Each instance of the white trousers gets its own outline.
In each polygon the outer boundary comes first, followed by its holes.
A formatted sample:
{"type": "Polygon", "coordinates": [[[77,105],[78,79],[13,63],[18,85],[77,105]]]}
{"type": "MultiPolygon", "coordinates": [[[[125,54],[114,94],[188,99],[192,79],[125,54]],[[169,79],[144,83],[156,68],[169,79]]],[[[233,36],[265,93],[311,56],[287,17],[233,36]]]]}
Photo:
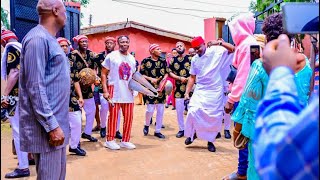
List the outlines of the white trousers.
{"type": "Polygon", "coordinates": [[[75,111],[73,112],[69,112],[68,117],[69,115],[69,122],[71,131],[70,132],[70,142],[69,144],[72,149],[73,149],[77,148],[79,141],[80,143],[81,131],[81,120],[82,118],[81,111],[75,111]]]}
{"type": "Polygon", "coordinates": [[[150,126],[150,121],[153,115],[155,109],[157,109],[156,122],[156,127],[155,132],[158,133],[161,131],[162,124],[163,120],[164,112],[164,104],[149,104],[147,105],[146,114],[145,125],[148,126],[150,126]]]}
{"type": "Polygon", "coordinates": [[[231,118],[230,114],[225,114],[227,113],[223,112],[224,130],[230,130],[231,124],[231,118]]]}
{"type": "Polygon", "coordinates": [[[84,133],[88,135],[90,135],[92,134],[92,130],[95,116],[96,107],[95,103],[94,98],[89,98],[91,99],[84,99],[84,108],[83,106],[86,116],[86,121],[84,133]]]}
{"type": "Polygon", "coordinates": [[[184,108],[185,110],[184,102],[184,98],[176,98],[176,107],[177,119],[179,127],[179,131],[183,131],[184,129],[184,108]]]}
{"type": "Polygon", "coordinates": [[[18,168],[20,169],[24,169],[29,167],[28,157],[28,153],[20,150],[20,141],[19,124],[19,105],[18,103],[15,110],[15,114],[14,116],[9,118],[10,123],[12,128],[12,134],[14,141],[14,145],[15,147],[18,160],[19,166],[18,168]]]}
{"type": "MultiPolygon", "coordinates": [[[[100,124],[101,128],[106,128],[108,117],[109,105],[108,101],[104,98],[102,93],[99,93],[100,101],[100,106],[101,104],[100,111],[100,124]]],[[[117,131],[119,131],[120,123],[120,121],[121,111],[119,111],[118,119],[117,124],[117,131]]]]}

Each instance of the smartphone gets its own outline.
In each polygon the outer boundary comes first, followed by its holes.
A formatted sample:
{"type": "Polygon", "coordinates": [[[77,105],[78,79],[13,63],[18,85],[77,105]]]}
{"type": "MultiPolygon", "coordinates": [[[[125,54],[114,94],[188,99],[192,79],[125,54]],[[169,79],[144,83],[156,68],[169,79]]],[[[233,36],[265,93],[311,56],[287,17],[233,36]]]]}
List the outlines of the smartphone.
{"type": "Polygon", "coordinates": [[[260,58],[260,46],[258,45],[251,45],[250,48],[250,52],[251,58],[250,65],[252,65],[252,64],[255,60],[260,58]]]}
{"type": "Polygon", "coordinates": [[[282,8],[283,18],[283,23],[284,31],[290,34],[318,34],[319,32],[319,3],[283,3],[281,7],[282,8]]]}

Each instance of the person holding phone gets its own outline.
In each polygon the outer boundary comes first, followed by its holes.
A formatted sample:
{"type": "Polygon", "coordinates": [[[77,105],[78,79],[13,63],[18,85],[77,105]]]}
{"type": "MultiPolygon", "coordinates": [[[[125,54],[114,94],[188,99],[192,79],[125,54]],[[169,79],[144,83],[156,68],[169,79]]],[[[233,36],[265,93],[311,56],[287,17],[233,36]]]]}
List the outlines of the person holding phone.
{"type": "MultiPolygon", "coordinates": [[[[263,59],[259,59],[254,61],[251,67],[247,81],[242,95],[238,106],[232,116],[232,120],[236,121],[236,125],[234,131],[234,140],[238,137],[240,133],[249,138],[248,147],[249,152],[247,176],[248,179],[259,179],[258,174],[255,169],[254,163],[255,161],[253,151],[253,146],[256,116],[257,108],[260,101],[264,96],[267,86],[269,79],[268,75],[265,68],[263,59]]],[[[279,35],[283,33],[282,22],[282,13],[275,13],[275,14],[268,16],[264,21],[262,28],[262,30],[265,35],[267,42],[277,39],[279,35]]],[[[295,71],[295,78],[297,82],[297,87],[303,87],[303,84],[310,82],[311,75],[311,71],[310,65],[306,64],[306,67],[303,69],[300,68],[301,60],[299,53],[296,56],[298,62],[295,71]],[[300,75],[301,71],[306,77],[300,75]],[[310,80],[306,80],[306,78],[310,80]]],[[[309,99],[304,96],[299,96],[299,100],[302,104],[306,104],[309,99]]],[[[309,90],[309,86],[306,86],[304,90],[303,88],[298,89],[299,94],[303,94],[302,90],[305,91],[309,90]]]]}

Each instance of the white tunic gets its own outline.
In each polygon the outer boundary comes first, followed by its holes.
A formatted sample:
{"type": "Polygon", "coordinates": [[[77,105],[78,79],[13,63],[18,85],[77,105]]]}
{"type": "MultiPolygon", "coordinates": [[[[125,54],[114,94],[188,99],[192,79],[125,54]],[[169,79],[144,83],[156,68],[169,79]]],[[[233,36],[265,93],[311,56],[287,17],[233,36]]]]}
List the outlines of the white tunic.
{"type": "Polygon", "coordinates": [[[187,137],[193,137],[193,133],[196,132],[198,138],[212,142],[214,141],[217,134],[220,131],[222,122],[222,116],[224,104],[223,99],[224,85],[225,79],[222,78],[221,70],[226,68],[226,66],[229,66],[231,62],[227,60],[228,59],[228,51],[224,48],[220,46],[213,46],[207,49],[204,55],[200,57],[197,54],[192,60],[191,65],[190,74],[196,76],[196,87],[194,92],[190,100],[189,108],[186,122],[185,135],[187,137]]]}

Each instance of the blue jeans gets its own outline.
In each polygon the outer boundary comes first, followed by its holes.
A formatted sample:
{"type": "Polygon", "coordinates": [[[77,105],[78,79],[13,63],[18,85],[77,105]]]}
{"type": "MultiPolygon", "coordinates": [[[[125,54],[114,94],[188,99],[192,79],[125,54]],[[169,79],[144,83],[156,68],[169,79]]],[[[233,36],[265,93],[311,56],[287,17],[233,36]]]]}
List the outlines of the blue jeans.
{"type": "Polygon", "coordinates": [[[245,149],[239,150],[238,166],[238,170],[237,173],[242,176],[246,176],[247,175],[248,163],[248,145],[246,145],[245,149]]]}
{"type": "MultiPolygon", "coordinates": [[[[238,166],[238,170],[237,173],[242,176],[246,176],[247,175],[248,163],[248,143],[245,148],[246,149],[239,150],[238,166]]],[[[234,103],[234,111],[237,108],[238,104],[238,102],[234,103]]]]}

